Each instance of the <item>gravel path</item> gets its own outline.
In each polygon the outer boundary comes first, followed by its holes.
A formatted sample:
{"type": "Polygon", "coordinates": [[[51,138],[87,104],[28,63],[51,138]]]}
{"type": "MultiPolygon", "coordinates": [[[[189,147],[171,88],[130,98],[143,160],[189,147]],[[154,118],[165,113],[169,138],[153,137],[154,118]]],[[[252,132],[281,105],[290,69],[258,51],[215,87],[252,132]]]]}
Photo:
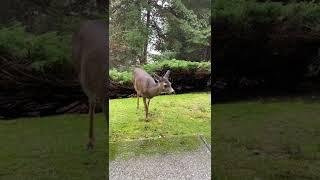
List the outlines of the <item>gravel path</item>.
{"type": "Polygon", "coordinates": [[[182,179],[191,180],[209,180],[211,176],[211,154],[207,147],[203,144],[198,151],[189,152],[185,152],[177,154],[162,155],[148,156],[142,156],[134,158],[127,160],[115,160],[110,162],[109,176],[111,180],[178,180],[182,179]]]}

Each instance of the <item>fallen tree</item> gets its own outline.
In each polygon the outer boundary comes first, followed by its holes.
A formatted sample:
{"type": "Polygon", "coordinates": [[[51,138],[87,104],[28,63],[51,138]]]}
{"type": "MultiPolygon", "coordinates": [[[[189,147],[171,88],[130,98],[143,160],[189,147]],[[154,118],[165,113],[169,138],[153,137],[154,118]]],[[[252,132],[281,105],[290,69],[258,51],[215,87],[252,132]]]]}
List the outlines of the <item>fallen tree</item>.
{"type": "Polygon", "coordinates": [[[62,76],[56,76],[53,74],[40,72],[33,69],[28,61],[22,61],[9,56],[3,57],[2,55],[0,63],[0,117],[5,118],[11,118],[23,116],[38,116],[45,115],[68,112],[85,112],[87,107],[83,106],[86,98],[82,92],[79,84],[71,74],[65,78],[62,76]]]}

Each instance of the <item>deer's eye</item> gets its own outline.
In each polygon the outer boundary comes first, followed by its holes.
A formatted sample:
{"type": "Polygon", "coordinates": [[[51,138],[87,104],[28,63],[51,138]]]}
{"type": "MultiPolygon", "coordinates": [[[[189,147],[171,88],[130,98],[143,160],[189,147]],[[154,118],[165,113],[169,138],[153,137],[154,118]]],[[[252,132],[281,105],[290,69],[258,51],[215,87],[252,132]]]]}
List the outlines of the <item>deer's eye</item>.
{"type": "Polygon", "coordinates": [[[166,85],[165,83],[164,87],[168,87],[167,83],[166,85]]]}

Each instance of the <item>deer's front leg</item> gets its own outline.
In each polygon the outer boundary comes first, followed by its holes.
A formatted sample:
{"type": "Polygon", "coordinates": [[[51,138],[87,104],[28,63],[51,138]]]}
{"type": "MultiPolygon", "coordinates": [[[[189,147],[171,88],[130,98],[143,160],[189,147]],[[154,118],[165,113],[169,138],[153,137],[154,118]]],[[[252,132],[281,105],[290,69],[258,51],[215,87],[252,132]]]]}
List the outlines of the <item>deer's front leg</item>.
{"type": "Polygon", "coordinates": [[[91,102],[89,102],[89,114],[90,118],[89,123],[89,141],[87,145],[87,149],[93,149],[94,143],[95,143],[94,130],[93,122],[94,120],[95,107],[95,103],[91,102]]]}
{"type": "Polygon", "coordinates": [[[146,121],[148,117],[148,106],[146,100],[146,99],[144,96],[143,99],[145,109],[146,121]]]}
{"type": "Polygon", "coordinates": [[[147,99],[148,103],[147,101],[148,109],[149,109],[150,100],[152,99],[147,99]]]}
{"type": "Polygon", "coordinates": [[[147,99],[147,110],[149,110],[149,106],[150,102],[151,99],[147,99]]]}
{"type": "Polygon", "coordinates": [[[139,94],[137,92],[137,109],[139,109],[139,94]]]}

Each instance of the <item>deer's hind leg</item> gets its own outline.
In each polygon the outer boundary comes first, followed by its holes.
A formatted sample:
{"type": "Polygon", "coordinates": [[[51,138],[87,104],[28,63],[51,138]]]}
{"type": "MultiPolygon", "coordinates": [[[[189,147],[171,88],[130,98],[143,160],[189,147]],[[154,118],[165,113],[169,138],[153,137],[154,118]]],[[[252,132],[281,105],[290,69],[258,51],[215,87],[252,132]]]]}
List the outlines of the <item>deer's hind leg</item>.
{"type": "Polygon", "coordinates": [[[139,96],[140,96],[137,92],[137,109],[139,109],[139,96]]]}
{"type": "Polygon", "coordinates": [[[145,110],[145,118],[147,122],[148,116],[148,106],[146,101],[146,97],[143,97],[143,99],[145,110]]]}
{"type": "Polygon", "coordinates": [[[95,107],[96,103],[94,101],[90,101],[89,104],[89,114],[90,118],[89,123],[89,141],[87,145],[87,149],[90,150],[88,149],[93,149],[95,141],[94,130],[94,121],[95,107]]]}
{"type": "Polygon", "coordinates": [[[150,100],[152,99],[147,99],[147,100],[148,110],[149,108],[150,100]]]}

